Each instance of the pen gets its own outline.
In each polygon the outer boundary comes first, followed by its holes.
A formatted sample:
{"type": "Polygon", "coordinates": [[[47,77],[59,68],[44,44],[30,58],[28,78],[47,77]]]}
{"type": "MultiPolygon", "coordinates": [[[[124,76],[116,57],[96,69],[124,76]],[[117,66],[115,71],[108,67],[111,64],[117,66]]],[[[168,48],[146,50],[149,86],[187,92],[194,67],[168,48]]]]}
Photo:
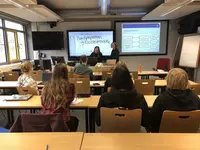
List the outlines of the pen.
{"type": "Polygon", "coordinates": [[[46,150],[48,150],[48,143],[46,146],[46,150]]]}

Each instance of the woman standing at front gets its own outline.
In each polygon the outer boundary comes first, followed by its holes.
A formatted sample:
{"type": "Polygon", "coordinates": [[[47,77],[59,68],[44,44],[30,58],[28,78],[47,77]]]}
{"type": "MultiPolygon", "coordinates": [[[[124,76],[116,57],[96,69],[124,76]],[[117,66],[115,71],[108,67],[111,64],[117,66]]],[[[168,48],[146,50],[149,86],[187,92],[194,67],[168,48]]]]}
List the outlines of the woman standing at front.
{"type": "Polygon", "coordinates": [[[43,108],[42,111],[44,113],[50,113],[48,114],[55,113],[61,113],[63,116],[63,118],[67,125],[70,130],[74,132],[77,131],[78,125],[79,120],[75,117],[70,116],[70,108],[69,108],[71,103],[74,99],[75,95],[75,88],[74,84],[69,83],[68,78],[68,72],[67,67],[66,65],[62,63],[58,63],[55,67],[53,72],[51,80],[46,83],[43,89],[41,99],[43,108]]]}
{"type": "Polygon", "coordinates": [[[112,59],[116,59],[116,62],[120,61],[119,60],[119,50],[117,49],[117,45],[114,41],[111,45],[112,50],[111,55],[111,56],[112,59]]]}

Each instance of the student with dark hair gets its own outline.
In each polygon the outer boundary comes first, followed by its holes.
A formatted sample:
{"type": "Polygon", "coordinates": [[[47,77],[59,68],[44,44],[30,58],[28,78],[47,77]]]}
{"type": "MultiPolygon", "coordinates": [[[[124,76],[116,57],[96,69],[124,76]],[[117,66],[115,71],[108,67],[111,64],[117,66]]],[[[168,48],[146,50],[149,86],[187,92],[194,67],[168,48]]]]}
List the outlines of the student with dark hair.
{"type": "Polygon", "coordinates": [[[102,54],[100,51],[100,50],[99,46],[97,46],[93,49],[95,50],[91,53],[90,57],[96,57],[98,62],[101,62],[102,60],[103,55],[102,54]]]}
{"type": "Polygon", "coordinates": [[[200,100],[198,96],[191,90],[189,82],[187,73],[182,69],[178,68],[175,68],[170,70],[167,76],[167,90],[162,94],[157,97],[150,112],[151,116],[151,132],[159,132],[160,125],[163,113],[165,110],[180,111],[186,111],[199,110],[200,108],[200,100]]]}
{"type": "Polygon", "coordinates": [[[119,51],[117,47],[117,45],[114,41],[111,45],[112,50],[111,54],[111,58],[114,59],[116,59],[116,62],[120,61],[119,60],[119,51]]]}
{"type": "Polygon", "coordinates": [[[114,108],[118,107],[122,107],[128,109],[136,109],[141,108],[142,110],[142,123],[141,125],[145,127],[148,127],[148,111],[149,113],[148,107],[143,95],[139,94],[135,89],[131,76],[128,69],[124,63],[119,63],[121,64],[117,64],[113,72],[112,77],[112,82],[111,91],[109,92],[107,92],[101,95],[99,103],[97,108],[96,117],[96,123],[99,127],[101,125],[100,116],[100,108],[103,107],[114,108]]]}
{"type": "Polygon", "coordinates": [[[95,79],[94,78],[92,69],[90,69],[87,65],[87,63],[88,59],[86,55],[82,55],[80,58],[80,64],[77,64],[74,69],[74,74],[83,75],[89,75],[91,80],[95,79]]]}
{"type": "Polygon", "coordinates": [[[63,118],[67,125],[70,130],[74,132],[77,131],[78,125],[78,120],[76,117],[70,116],[70,105],[73,100],[74,100],[75,94],[75,88],[74,84],[69,83],[68,78],[68,72],[67,67],[66,65],[62,63],[58,63],[55,67],[52,75],[51,80],[46,83],[42,91],[41,99],[42,107],[43,105],[42,112],[45,113],[49,114],[56,113],[61,113],[63,116],[63,118]]]}

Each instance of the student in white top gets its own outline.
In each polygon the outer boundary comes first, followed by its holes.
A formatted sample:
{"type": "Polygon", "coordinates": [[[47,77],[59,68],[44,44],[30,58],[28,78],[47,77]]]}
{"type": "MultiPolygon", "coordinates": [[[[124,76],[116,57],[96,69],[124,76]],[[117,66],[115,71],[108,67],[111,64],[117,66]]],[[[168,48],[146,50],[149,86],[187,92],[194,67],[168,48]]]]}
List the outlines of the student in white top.
{"type": "Polygon", "coordinates": [[[36,88],[34,89],[38,90],[37,83],[31,76],[31,73],[33,69],[33,66],[31,62],[27,61],[26,61],[22,64],[21,65],[21,70],[23,74],[18,78],[18,85],[21,87],[27,87],[36,88]]]}

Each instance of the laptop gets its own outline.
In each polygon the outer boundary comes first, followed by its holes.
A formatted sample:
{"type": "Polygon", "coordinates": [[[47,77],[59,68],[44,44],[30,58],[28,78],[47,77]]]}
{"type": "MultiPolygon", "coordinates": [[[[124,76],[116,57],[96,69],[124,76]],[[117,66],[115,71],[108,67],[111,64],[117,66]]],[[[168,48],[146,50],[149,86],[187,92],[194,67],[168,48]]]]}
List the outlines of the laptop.
{"type": "Polygon", "coordinates": [[[88,57],[88,61],[87,64],[91,66],[95,66],[97,63],[98,62],[96,57],[88,57]]]}

